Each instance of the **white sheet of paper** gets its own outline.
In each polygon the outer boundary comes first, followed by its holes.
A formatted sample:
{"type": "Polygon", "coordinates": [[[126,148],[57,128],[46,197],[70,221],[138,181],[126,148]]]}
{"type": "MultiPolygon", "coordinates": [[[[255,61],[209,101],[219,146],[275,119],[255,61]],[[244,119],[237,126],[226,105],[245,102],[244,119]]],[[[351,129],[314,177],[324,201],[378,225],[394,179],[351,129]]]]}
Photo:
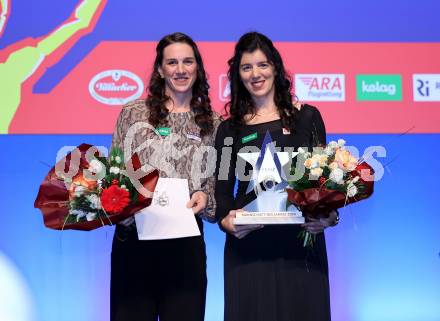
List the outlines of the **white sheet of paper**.
{"type": "Polygon", "coordinates": [[[150,206],[140,211],[135,215],[138,237],[141,240],[148,240],[169,239],[196,236],[201,235],[192,209],[188,209],[186,205],[189,200],[189,188],[187,179],[165,178],[160,177],[157,183],[152,202],[150,206]]]}

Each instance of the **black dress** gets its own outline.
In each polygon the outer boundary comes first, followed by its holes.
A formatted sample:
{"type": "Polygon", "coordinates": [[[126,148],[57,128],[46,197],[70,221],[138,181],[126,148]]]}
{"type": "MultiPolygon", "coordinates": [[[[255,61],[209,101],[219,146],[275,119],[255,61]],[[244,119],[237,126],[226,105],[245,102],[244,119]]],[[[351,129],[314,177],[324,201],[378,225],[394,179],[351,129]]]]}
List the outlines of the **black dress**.
{"type": "MultiPolygon", "coordinates": [[[[224,321],[330,321],[330,307],[327,256],[324,234],[319,234],[313,249],[305,249],[297,236],[301,228],[296,225],[280,225],[276,226],[268,226],[252,232],[241,240],[227,233],[224,256],[225,310],[224,321]]],[[[255,125],[235,126],[229,119],[220,125],[216,139],[218,179],[216,185],[217,217],[219,221],[232,209],[242,208],[251,200],[255,198],[255,192],[246,193],[249,182],[238,180],[238,188],[234,199],[235,171],[238,151],[243,147],[253,145],[261,148],[265,134],[268,130],[277,147],[287,148],[310,147],[317,143],[325,143],[325,127],[319,112],[314,106],[304,105],[298,113],[294,133],[283,131],[280,120],[255,125]],[[230,167],[225,168],[228,152],[232,148],[230,167]],[[232,146],[225,146],[225,137],[233,137],[232,146]],[[249,141],[249,137],[254,137],[257,132],[257,138],[249,141]]],[[[246,162],[245,175],[253,168],[246,162]]],[[[230,138],[226,140],[226,145],[231,145],[230,138]]]]}

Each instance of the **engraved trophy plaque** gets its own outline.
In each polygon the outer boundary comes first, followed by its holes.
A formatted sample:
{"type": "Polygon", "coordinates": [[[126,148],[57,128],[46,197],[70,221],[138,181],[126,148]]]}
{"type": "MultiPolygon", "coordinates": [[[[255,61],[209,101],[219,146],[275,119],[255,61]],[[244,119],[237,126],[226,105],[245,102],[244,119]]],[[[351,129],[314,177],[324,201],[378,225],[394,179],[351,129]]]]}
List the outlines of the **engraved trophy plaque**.
{"type": "Polygon", "coordinates": [[[305,220],[301,212],[295,206],[288,203],[286,188],[288,186],[285,172],[283,166],[289,163],[290,158],[296,157],[297,153],[281,152],[276,152],[275,145],[269,133],[266,133],[260,153],[238,153],[238,157],[240,157],[251,164],[253,168],[252,176],[247,189],[247,193],[254,191],[257,197],[245,206],[243,211],[237,212],[234,224],[238,225],[257,224],[269,225],[272,224],[303,224],[305,220]]]}

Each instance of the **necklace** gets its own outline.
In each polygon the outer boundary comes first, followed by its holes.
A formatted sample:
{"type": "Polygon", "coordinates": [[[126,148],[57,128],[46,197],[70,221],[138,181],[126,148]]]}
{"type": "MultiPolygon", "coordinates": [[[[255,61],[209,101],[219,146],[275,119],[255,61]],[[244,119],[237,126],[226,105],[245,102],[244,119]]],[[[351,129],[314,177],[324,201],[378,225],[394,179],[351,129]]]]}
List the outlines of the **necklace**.
{"type": "Polygon", "coordinates": [[[169,111],[171,113],[181,113],[188,112],[190,111],[190,107],[189,106],[187,107],[177,107],[177,108],[173,106],[169,111]]]}
{"type": "Polygon", "coordinates": [[[254,115],[261,117],[269,116],[272,115],[280,113],[277,111],[279,110],[274,110],[274,111],[266,113],[257,113],[254,115]]]}

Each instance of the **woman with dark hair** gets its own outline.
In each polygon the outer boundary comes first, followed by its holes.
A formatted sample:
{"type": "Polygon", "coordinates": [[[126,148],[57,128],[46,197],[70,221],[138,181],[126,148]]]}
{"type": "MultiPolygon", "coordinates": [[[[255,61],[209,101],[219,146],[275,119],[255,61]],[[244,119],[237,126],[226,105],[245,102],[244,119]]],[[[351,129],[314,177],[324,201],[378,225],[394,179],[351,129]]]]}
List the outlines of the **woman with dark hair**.
{"type": "Polygon", "coordinates": [[[230,101],[226,107],[230,117],[219,126],[216,138],[217,166],[215,195],[217,204],[216,216],[222,230],[226,232],[224,267],[225,297],[225,321],[330,321],[330,307],[327,256],[323,230],[337,223],[337,212],[331,212],[328,218],[308,221],[303,226],[293,225],[235,225],[234,220],[237,212],[256,199],[256,190],[249,187],[249,177],[257,164],[250,164],[242,154],[263,146],[269,134],[279,151],[291,152],[299,147],[309,147],[326,143],[325,125],[317,108],[294,101],[291,92],[291,80],[285,70],[281,56],[270,39],[260,33],[252,32],[243,35],[236,45],[234,55],[229,61],[229,77],[231,88],[230,101]],[[316,241],[312,249],[304,248],[297,234],[303,229],[316,235],[316,241]],[[235,197],[233,192],[237,175],[238,185],[235,197]]]}
{"type": "Polygon", "coordinates": [[[204,317],[207,280],[206,275],[206,258],[202,219],[211,222],[215,221],[213,190],[215,177],[201,174],[214,167],[204,147],[213,145],[215,132],[220,118],[212,112],[208,92],[209,87],[200,53],[194,41],[187,35],[180,33],[173,33],[162,38],[157,45],[154,65],[149,84],[147,99],[134,101],[124,106],[119,116],[113,138],[112,146],[119,146],[127,156],[128,151],[137,152],[142,165],[159,169],[160,177],[187,179],[191,196],[187,207],[192,208],[202,236],[152,240],[139,240],[134,219],[130,218],[117,225],[112,245],[111,270],[110,312],[112,321],[157,321],[158,317],[163,321],[202,321],[204,317]]]}

